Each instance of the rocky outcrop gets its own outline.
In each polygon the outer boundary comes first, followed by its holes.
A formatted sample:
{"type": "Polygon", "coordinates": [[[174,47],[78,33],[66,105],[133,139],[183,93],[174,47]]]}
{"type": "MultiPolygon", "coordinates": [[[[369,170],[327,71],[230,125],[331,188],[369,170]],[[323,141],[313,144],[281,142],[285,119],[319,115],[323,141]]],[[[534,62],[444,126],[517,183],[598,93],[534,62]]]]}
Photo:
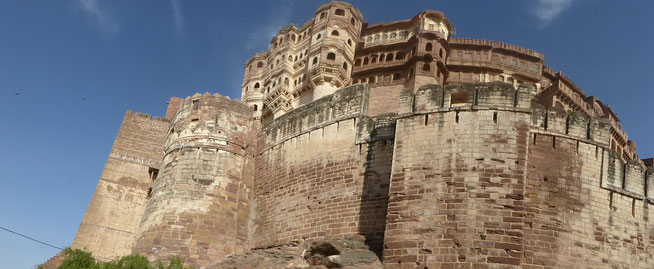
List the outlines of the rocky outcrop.
{"type": "Polygon", "coordinates": [[[256,269],[271,268],[366,268],[370,269],[377,268],[383,268],[376,254],[370,250],[364,242],[364,236],[359,236],[346,239],[337,239],[309,240],[305,241],[295,240],[288,243],[268,246],[254,249],[244,254],[232,255],[216,263],[212,264],[209,268],[219,268],[223,269],[238,268],[256,269]]]}

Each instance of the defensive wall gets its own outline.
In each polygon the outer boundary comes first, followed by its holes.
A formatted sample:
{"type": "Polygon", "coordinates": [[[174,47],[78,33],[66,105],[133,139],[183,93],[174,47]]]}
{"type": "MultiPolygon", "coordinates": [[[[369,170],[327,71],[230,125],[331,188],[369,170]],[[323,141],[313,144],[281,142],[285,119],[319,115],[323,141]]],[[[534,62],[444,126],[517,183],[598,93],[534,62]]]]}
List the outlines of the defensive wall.
{"type": "Polygon", "coordinates": [[[106,261],[130,254],[134,241],[134,235],[137,229],[147,201],[147,193],[152,177],[160,167],[163,156],[163,145],[169,124],[168,120],[157,117],[153,120],[151,115],[127,111],[112,148],[93,196],[71,247],[79,249],[85,249],[93,253],[98,260],[106,261]]]}
{"type": "Polygon", "coordinates": [[[499,83],[451,85],[443,89],[437,85],[428,85],[413,93],[405,91],[397,120],[384,248],[384,263],[389,268],[455,266],[484,268],[652,268],[652,225],[648,223],[651,205],[647,190],[654,170],[635,160],[624,163],[618,154],[609,148],[610,124],[606,119],[588,118],[582,113],[567,114],[561,109],[546,110],[540,105],[531,103],[531,88],[520,87],[516,90],[509,84],[499,83]]]}
{"type": "Polygon", "coordinates": [[[343,238],[358,234],[365,235],[370,245],[380,252],[383,238],[393,141],[387,138],[373,139],[360,143],[358,138],[365,130],[360,127],[371,120],[366,118],[369,94],[368,84],[358,84],[341,89],[332,95],[324,97],[281,116],[262,128],[258,142],[259,152],[256,157],[255,189],[257,204],[255,247],[286,242],[295,239],[308,239],[324,237],[343,238]]]}
{"type": "Polygon", "coordinates": [[[254,168],[253,152],[258,125],[251,121],[252,111],[248,106],[238,101],[232,101],[227,98],[206,93],[186,98],[179,106],[175,116],[167,132],[168,136],[162,150],[164,154],[160,173],[154,184],[137,233],[133,252],[147,255],[149,259],[167,260],[171,256],[181,256],[186,262],[200,267],[208,265],[211,260],[248,249],[248,239],[252,231],[250,225],[254,168]]]}

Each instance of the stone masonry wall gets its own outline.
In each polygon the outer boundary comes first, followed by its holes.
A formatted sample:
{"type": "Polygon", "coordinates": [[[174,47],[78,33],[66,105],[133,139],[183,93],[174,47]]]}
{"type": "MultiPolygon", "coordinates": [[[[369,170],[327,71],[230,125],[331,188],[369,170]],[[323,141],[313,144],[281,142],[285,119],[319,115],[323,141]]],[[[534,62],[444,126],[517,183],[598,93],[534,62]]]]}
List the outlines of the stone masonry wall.
{"type": "Polygon", "coordinates": [[[647,171],[636,159],[623,164],[619,155],[609,148],[610,124],[603,119],[588,119],[582,113],[574,113],[567,116],[564,111],[555,108],[546,110],[535,104],[532,116],[533,127],[530,136],[528,171],[525,189],[525,203],[526,209],[524,237],[524,268],[654,268],[653,254],[654,228],[649,219],[654,212],[652,204],[646,200],[644,187],[646,181],[654,178],[645,174],[654,172],[651,168],[647,171]]]}
{"type": "Polygon", "coordinates": [[[214,261],[233,253],[240,253],[251,246],[248,245],[251,234],[253,174],[254,169],[253,152],[257,128],[250,120],[253,111],[243,103],[207,93],[203,95],[198,94],[185,100],[178,109],[165,144],[165,155],[160,173],[155,183],[136,236],[133,252],[144,254],[151,260],[157,259],[166,260],[171,256],[178,256],[193,266],[203,267],[214,261]]]}
{"type": "Polygon", "coordinates": [[[134,236],[145,207],[148,188],[151,181],[150,176],[152,171],[158,169],[163,155],[163,146],[169,122],[159,118],[152,120],[152,116],[128,111],[125,116],[108,158],[94,194],[71,247],[91,251],[98,260],[107,261],[119,257],[130,254],[134,240],[134,236]]]}
{"type": "Polygon", "coordinates": [[[418,90],[414,97],[409,91],[403,95],[399,118],[396,125],[395,147],[393,159],[383,257],[386,268],[488,268],[489,264],[496,264],[498,268],[519,268],[522,255],[522,234],[524,213],[523,196],[529,126],[530,89],[524,88],[515,89],[508,83],[490,83],[483,85],[453,85],[443,90],[437,85],[428,85],[418,90]]]}
{"type": "Polygon", "coordinates": [[[326,237],[343,238],[359,234],[366,236],[367,242],[373,249],[380,250],[383,238],[391,160],[393,144],[392,139],[368,140],[368,142],[357,144],[362,118],[367,112],[368,85],[357,84],[340,90],[333,94],[291,111],[263,128],[259,140],[260,152],[256,158],[256,174],[255,179],[257,206],[255,245],[260,246],[282,243],[301,238],[308,239],[326,237]]]}

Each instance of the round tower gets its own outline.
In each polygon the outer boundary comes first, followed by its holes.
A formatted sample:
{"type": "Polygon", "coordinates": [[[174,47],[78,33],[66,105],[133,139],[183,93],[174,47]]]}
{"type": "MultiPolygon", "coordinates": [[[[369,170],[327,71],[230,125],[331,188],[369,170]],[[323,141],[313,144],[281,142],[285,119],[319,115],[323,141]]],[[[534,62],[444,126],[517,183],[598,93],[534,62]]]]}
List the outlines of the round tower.
{"type": "Polygon", "coordinates": [[[351,84],[351,76],[356,46],[359,40],[363,17],[360,12],[348,3],[335,1],[324,4],[316,10],[312,32],[312,40],[308,55],[308,77],[312,90],[312,101],[327,95],[331,94],[338,89],[351,84]]]}
{"type": "Polygon", "coordinates": [[[180,106],[171,125],[164,147],[164,157],[158,177],[154,182],[136,237],[133,253],[145,254],[150,260],[158,259],[168,260],[170,256],[179,256],[189,264],[201,267],[207,266],[209,262],[233,253],[238,253],[248,248],[250,228],[253,175],[253,158],[250,151],[253,147],[257,131],[251,120],[253,113],[251,107],[239,101],[232,101],[226,98],[206,93],[202,95],[198,94],[187,98],[180,106]]]}

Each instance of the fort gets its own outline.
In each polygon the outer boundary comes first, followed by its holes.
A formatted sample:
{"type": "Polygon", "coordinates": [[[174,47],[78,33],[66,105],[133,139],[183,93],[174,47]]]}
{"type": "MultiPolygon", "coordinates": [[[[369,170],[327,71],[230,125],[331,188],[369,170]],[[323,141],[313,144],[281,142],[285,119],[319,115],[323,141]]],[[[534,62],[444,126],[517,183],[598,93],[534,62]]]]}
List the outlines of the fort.
{"type": "Polygon", "coordinates": [[[614,111],[595,97],[587,96],[569,77],[546,66],[543,53],[501,42],[453,37],[454,27],[442,12],[426,10],[407,20],[367,25],[361,13],[349,3],[333,1],[319,6],[311,20],[300,26],[284,26],[271,41],[269,50],[255,54],[245,65],[241,100],[235,100],[209,93],[171,99],[164,118],[127,111],[72,247],[90,251],[100,261],[135,253],[146,255],[151,260],[180,255],[190,265],[205,268],[230,255],[294,240],[333,239],[363,236],[368,247],[379,254],[385,268],[654,268],[654,171],[652,159],[640,159],[614,111]]]}

